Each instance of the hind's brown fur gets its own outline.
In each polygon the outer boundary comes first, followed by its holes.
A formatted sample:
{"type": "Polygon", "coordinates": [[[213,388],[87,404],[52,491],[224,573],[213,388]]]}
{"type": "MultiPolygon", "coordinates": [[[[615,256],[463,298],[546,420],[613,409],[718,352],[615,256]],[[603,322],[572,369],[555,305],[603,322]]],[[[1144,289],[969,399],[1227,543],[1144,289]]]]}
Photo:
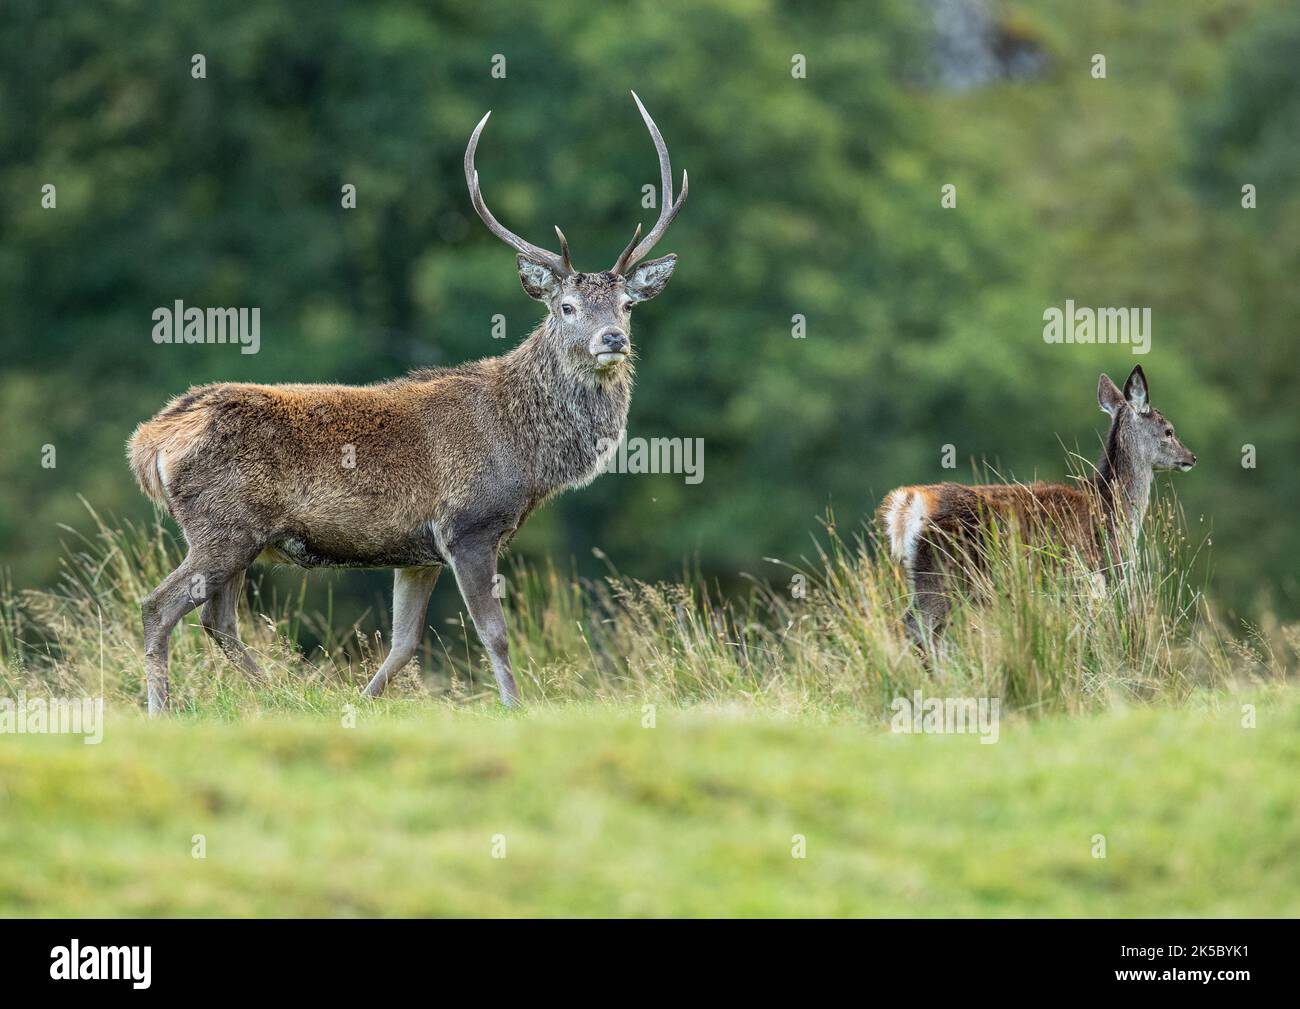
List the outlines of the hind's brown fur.
{"type": "Polygon", "coordinates": [[[919,497],[927,527],[973,536],[979,528],[991,522],[1014,523],[1021,542],[1034,542],[1045,538],[1068,545],[1093,561],[1098,561],[1104,510],[1094,486],[1086,483],[1077,486],[1060,483],[965,485],[948,482],[939,484],[898,488],[885,497],[877,513],[878,523],[891,538],[897,531],[898,514],[905,514],[919,497]]]}

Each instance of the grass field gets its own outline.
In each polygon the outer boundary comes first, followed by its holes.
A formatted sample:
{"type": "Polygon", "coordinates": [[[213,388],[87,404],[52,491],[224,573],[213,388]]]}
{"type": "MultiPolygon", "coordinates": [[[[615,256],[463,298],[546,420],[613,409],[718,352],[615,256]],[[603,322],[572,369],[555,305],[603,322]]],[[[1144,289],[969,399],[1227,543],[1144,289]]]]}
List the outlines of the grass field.
{"type": "Polygon", "coordinates": [[[110,710],[103,743],[92,747],[72,737],[0,737],[0,913],[8,915],[1300,915],[1300,697],[1281,690],[1257,698],[1257,728],[1242,728],[1240,704],[1111,712],[1082,718],[1010,719],[995,746],[971,736],[896,735],[863,721],[783,719],[728,708],[657,709],[655,728],[643,728],[641,708],[566,706],[512,715],[425,705],[365,706],[352,729],[336,718],[298,716],[236,724],[184,719],[150,725],[133,710],[110,710]],[[206,858],[192,858],[194,835],[204,835],[206,858]],[[792,857],[797,834],[805,838],[806,858],[792,857]],[[1105,837],[1105,858],[1093,857],[1097,834],[1105,837]]]}
{"type": "Polygon", "coordinates": [[[1177,510],[1158,511],[1140,557],[1102,593],[1069,560],[1016,549],[994,558],[980,604],[958,606],[945,651],[928,668],[901,636],[901,581],[868,540],[851,547],[832,537],[816,562],[755,586],[748,599],[722,599],[700,584],[648,585],[614,575],[598,584],[513,565],[507,607],[524,711],[498,710],[473,637],[444,627],[378,703],[357,696],[385,649],[372,630],[332,628],[291,601],[272,608],[255,588],[240,623],[265,672],[259,682],[232,671],[190,617],[172,638],[173,718],[145,720],[138,600],[178,559],[165,530],[120,530],[103,523],[68,554],[63,582],[55,591],[0,591],[0,697],[106,697],[103,742],[87,746],[78,736],[0,734],[0,915],[727,915],[1300,915],[1300,692],[1293,684],[1300,628],[1270,618],[1231,629],[1187,576],[1177,510]],[[889,700],[919,689],[928,697],[999,698],[1002,716],[995,746],[975,736],[891,733],[889,700]],[[308,652],[297,644],[310,625],[324,642],[308,652]]]}
{"type": "MultiPolygon", "coordinates": [[[[1300,627],[1265,614],[1248,623],[1219,613],[1198,582],[1204,544],[1189,538],[1175,502],[1166,498],[1148,516],[1141,549],[1119,576],[1099,591],[1093,575],[1072,555],[998,539],[988,550],[988,571],[977,580],[978,605],[957,605],[938,662],[926,663],[902,632],[907,595],[903,577],[868,533],[846,541],[829,520],[810,561],[768,564],[768,578],[753,578],[748,594],[725,596],[699,578],[652,585],[617,573],[598,580],[575,579],[548,563],[532,566],[507,558],[504,596],[513,662],[524,698],[533,702],[731,704],[814,718],[882,711],[899,692],[1001,698],[1005,709],[1036,716],[1104,710],[1116,704],[1183,703],[1198,690],[1227,694],[1290,680],[1300,658],[1300,627]]],[[[73,532],[58,587],[17,592],[0,584],[0,688],[6,694],[105,695],[111,701],[143,705],[144,688],[140,601],[179,563],[184,551],[166,527],[118,528],[93,514],[90,535],[73,532]]],[[[293,598],[266,591],[256,569],[240,618],[241,633],[266,673],[259,683],[234,674],[190,614],[171,636],[171,691],[174,708],[194,714],[231,719],[316,711],[320,690],[355,689],[369,680],[386,652],[386,616],[348,627],[293,598]]],[[[389,696],[429,697],[469,704],[496,695],[479,642],[464,617],[425,635],[425,654],[389,687],[389,696]]],[[[455,593],[451,577],[439,590],[455,593]]]]}

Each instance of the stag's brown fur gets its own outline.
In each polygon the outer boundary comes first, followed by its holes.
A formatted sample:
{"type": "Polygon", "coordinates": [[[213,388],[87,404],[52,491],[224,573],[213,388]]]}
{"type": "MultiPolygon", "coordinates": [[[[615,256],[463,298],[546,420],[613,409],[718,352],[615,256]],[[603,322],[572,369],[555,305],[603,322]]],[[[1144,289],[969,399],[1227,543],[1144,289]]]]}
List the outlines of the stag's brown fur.
{"type": "Polygon", "coordinates": [[[443,551],[467,533],[495,523],[507,535],[550,495],[595,476],[598,444],[618,441],[630,400],[633,373],[627,364],[608,376],[583,375],[565,367],[540,330],[509,354],[370,386],[217,384],[192,389],[136,430],[129,447],[132,468],[144,493],[167,508],[191,537],[227,533],[233,524],[279,559],[305,566],[395,567],[446,562],[443,551]],[[346,445],[356,465],[343,465],[346,445]]]}

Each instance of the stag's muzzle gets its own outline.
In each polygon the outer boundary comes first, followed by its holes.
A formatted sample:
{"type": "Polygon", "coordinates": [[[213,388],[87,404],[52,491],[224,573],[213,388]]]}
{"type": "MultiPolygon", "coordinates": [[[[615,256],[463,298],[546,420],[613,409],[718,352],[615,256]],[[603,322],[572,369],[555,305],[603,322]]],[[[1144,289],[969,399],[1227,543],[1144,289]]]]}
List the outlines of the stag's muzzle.
{"type": "Polygon", "coordinates": [[[630,345],[627,335],[620,329],[608,329],[597,335],[590,343],[589,350],[595,358],[599,366],[606,367],[618,363],[628,356],[630,345]]]}

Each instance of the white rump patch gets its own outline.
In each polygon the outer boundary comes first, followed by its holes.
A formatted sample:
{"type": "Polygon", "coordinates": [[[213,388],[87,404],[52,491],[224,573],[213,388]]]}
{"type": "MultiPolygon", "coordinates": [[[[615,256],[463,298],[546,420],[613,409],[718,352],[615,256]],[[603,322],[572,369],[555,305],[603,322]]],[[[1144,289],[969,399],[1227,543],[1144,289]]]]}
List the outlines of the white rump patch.
{"type": "Polygon", "coordinates": [[[889,541],[891,558],[896,561],[900,561],[903,555],[902,518],[902,513],[906,505],[908,493],[901,491],[892,491],[887,499],[885,518],[885,527],[889,541]]]}
{"type": "Polygon", "coordinates": [[[906,514],[906,525],[904,531],[904,544],[903,561],[910,569],[915,560],[918,544],[928,518],[928,510],[926,499],[920,493],[914,493],[906,514]]]}
{"type": "Polygon", "coordinates": [[[894,560],[900,562],[910,570],[914,563],[919,541],[925,529],[929,514],[926,498],[922,493],[900,489],[892,492],[888,499],[885,522],[889,540],[891,556],[894,560]]]}
{"type": "Polygon", "coordinates": [[[169,490],[164,451],[160,449],[156,454],[155,459],[155,467],[161,484],[165,490],[169,490]]]}

